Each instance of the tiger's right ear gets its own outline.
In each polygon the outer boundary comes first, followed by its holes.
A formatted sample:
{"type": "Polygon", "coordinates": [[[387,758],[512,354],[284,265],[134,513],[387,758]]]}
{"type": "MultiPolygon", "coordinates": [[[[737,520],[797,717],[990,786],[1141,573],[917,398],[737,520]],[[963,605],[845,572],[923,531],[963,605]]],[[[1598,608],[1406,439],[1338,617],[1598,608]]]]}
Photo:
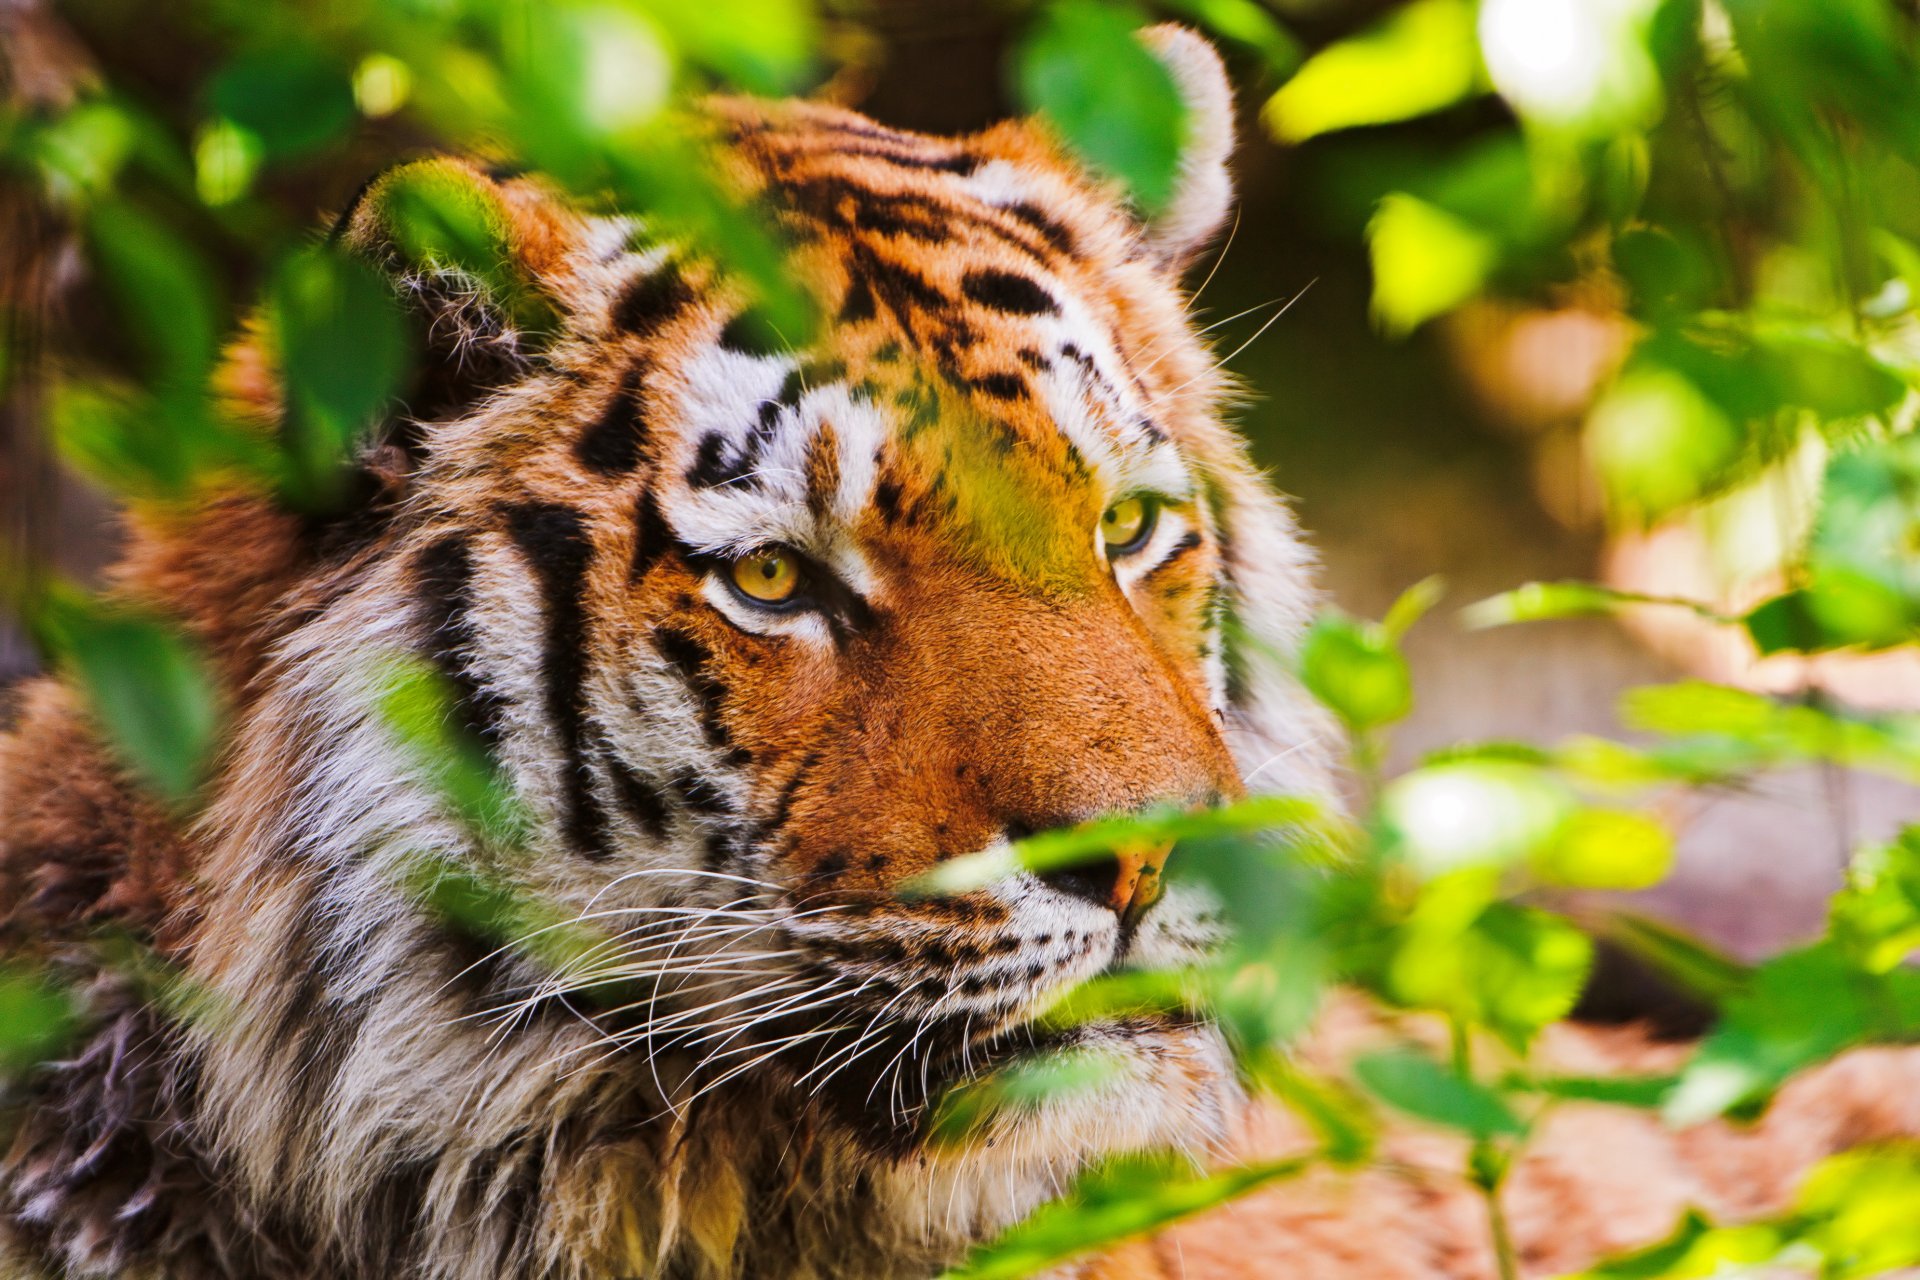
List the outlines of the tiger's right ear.
{"type": "Polygon", "coordinates": [[[456,417],[491,392],[524,377],[533,359],[559,332],[564,314],[564,286],[586,228],[583,219],[540,183],[504,169],[488,170],[465,160],[443,157],[405,163],[382,173],[365,185],[336,223],[331,238],[387,274],[419,327],[421,359],[417,381],[407,399],[406,416],[423,422],[456,417]]]}

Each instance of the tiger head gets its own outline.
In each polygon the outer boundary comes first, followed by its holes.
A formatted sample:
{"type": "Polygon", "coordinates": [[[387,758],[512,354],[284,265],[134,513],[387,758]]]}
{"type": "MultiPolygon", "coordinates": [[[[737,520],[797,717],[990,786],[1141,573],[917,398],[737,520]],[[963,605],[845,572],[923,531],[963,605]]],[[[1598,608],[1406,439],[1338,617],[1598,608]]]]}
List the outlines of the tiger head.
{"type": "MultiPolygon", "coordinates": [[[[1123,1149],[1215,1142],[1237,1097],[1218,1033],[1191,1020],[1130,1017],[1039,1037],[1033,1017],[1072,984],[1117,968],[1175,966],[1204,954],[1218,931],[1204,893],[1161,878],[1162,848],[941,897],[912,892],[917,878],[948,860],[1105,815],[1213,804],[1261,788],[1322,791],[1326,733],[1283,667],[1313,599],[1307,555],[1218,415],[1224,380],[1191,325],[1179,275],[1227,214],[1231,100],[1218,58],[1196,36],[1166,27],[1148,36],[1186,98],[1189,141],[1173,199],[1141,219],[1027,121],[956,139],[906,134],[827,106],[728,101],[711,107],[723,169],[773,221],[829,321],[789,350],[724,275],[631,217],[583,213],[535,179],[438,158],[389,171],[343,216],[338,239],[387,273],[423,322],[429,368],[403,419],[366,450],[367,506],[323,530],[234,499],[148,529],[145,568],[242,677],[228,760],[197,830],[182,956],[227,1012],[184,1033],[199,1140],[242,1192],[329,1257],[416,1260],[419,1275],[630,1274],[688,1256],[718,1274],[874,1274],[926,1265],[1028,1210],[1089,1160],[1123,1149]],[[437,667],[452,711],[527,816],[512,849],[478,839],[379,710],[397,653],[437,667]],[[1097,1090],[997,1116],[963,1148],[930,1142],[928,1117],[941,1090],[1045,1046],[1098,1045],[1121,1065],[1097,1090]],[[427,908],[422,864],[490,878],[544,908],[520,937],[490,936],[427,908]],[[423,190],[478,208],[500,258],[490,274],[440,261],[396,222],[423,190]],[[534,936],[545,928],[590,937],[556,964],[534,936]]],[[[226,374],[236,404],[270,422],[280,411],[270,343],[248,342],[226,374]]]]}

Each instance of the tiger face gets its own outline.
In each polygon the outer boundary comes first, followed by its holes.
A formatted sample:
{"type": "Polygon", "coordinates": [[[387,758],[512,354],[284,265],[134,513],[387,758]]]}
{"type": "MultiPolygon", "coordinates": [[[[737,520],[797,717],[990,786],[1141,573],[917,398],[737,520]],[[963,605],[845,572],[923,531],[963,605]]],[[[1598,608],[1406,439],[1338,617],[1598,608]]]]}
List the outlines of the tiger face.
{"type": "MultiPolygon", "coordinates": [[[[1024,122],[958,140],[900,133],[829,107],[726,102],[713,108],[724,166],[778,226],[831,322],[797,350],[771,339],[727,280],[633,218],[579,213],[534,180],[440,159],[403,167],[376,181],[341,223],[344,243],[386,269],[426,322],[431,378],[368,465],[387,485],[362,531],[314,551],[261,626],[272,631],[200,841],[188,965],[230,1013],[185,1034],[200,1138],[236,1185],[345,1260],[418,1256],[420,1275],[529,1275],[536,1259],[597,1275],[692,1251],[718,1273],[774,1275],[825,1264],[794,1185],[873,1247],[859,1274],[923,1264],[1028,1210],[1084,1162],[1112,1150],[1216,1141],[1236,1094],[1216,1032],[1190,1021],[1138,1017],[1040,1037],[1033,1017],[1072,984],[1113,969],[1181,965],[1217,941],[1205,895],[1161,877],[1166,850],[1146,849],[946,898],[913,893],[915,879],[949,859],[1104,815],[1212,804],[1261,787],[1321,791],[1325,733],[1284,672],[1284,656],[1312,603],[1305,553],[1217,415],[1222,379],[1189,325],[1178,272],[1225,216],[1230,104],[1218,60],[1198,38],[1166,28],[1151,37],[1188,99],[1192,143],[1170,207],[1143,223],[1024,122]],[[383,665],[399,652],[436,666],[460,721],[530,817],[511,850],[477,840],[377,713],[383,665]],[[1098,1092],[995,1120],[987,1141],[956,1152],[929,1144],[928,1118],[942,1090],[1019,1056],[1063,1044],[1099,1045],[1122,1067],[1098,1092]],[[415,868],[422,853],[510,884],[594,940],[555,966],[528,937],[473,936],[423,907],[415,868]],[[497,239],[500,269],[481,279],[409,244],[395,213],[423,190],[459,193],[497,239]],[[404,1250],[367,1221],[367,1203],[407,1205],[404,1250]]],[[[228,381],[264,417],[276,409],[266,357],[243,346],[228,381]]]]}

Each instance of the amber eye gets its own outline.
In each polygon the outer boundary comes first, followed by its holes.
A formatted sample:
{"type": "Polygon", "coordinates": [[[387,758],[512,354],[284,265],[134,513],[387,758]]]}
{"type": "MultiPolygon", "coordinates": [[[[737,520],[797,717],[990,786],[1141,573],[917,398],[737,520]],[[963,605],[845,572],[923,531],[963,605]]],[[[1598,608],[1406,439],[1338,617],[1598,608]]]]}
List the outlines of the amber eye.
{"type": "Polygon", "coordinates": [[[1105,509],[1100,522],[1101,541],[1110,557],[1136,551],[1152,533],[1156,509],[1151,498],[1136,495],[1124,498],[1105,509]]]}
{"type": "Polygon", "coordinates": [[[730,572],[733,585],[749,599],[766,604],[783,604],[794,598],[800,588],[803,578],[800,559],[794,551],[780,547],[770,547],[752,552],[732,562],[730,572]]]}

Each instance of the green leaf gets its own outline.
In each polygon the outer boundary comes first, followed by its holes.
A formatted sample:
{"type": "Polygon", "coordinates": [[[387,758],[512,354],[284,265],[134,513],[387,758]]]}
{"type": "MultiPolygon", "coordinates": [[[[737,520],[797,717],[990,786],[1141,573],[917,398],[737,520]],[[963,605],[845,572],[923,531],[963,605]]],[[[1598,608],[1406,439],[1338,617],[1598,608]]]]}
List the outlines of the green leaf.
{"type": "Polygon", "coordinates": [[[1169,71],[1135,36],[1139,16],[1127,7],[1086,0],[1056,0],[1041,10],[1038,20],[1016,50],[1013,65],[1015,88],[1025,108],[1047,117],[1068,144],[1090,165],[1122,181],[1141,208],[1152,214],[1163,207],[1172,194],[1187,125],[1183,103],[1169,71]]]}
{"type": "Polygon", "coordinates": [[[71,995],[50,985],[43,977],[18,967],[0,968],[0,1083],[21,1075],[37,1064],[61,1055],[79,1029],[79,1012],[71,995]]]}
{"type": "Polygon", "coordinates": [[[1304,53],[1297,39],[1276,21],[1270,13],[1253,0],[1164,0],[1163,7],[1180,13],[1217,36],[1244,46],[1258,53],[1270,72],[1288,76],[1303,62],[1304,53]]]}
{"type": "Polygon", "coordinates": [[[254,136],[269,156],[290,157],[313,151],[344,135],[356,116],[349,71],[322,55],[313,44],[302,41],[286,41],[239,56],[208,82],[208,100],[213,112],[254,136]]]}
{"type": "Polygon", "coordinates": [[[1372,314],[1380,329],[1389,336],[1402,336],[1468,300],[1483,287],[1498,261],[1498,247],[1493,238],[1436,205],[1402,192],[1386,196],[1367,226],[1367,237],[1373,273],[1372,314]]]}
{"type": "Polygon", "coordinates": [[[1737,423],[1690,379],[1674,369],[1643,360],[1623,374],[1592,409],[1587,422],[1587,446],[1614,507],[1651,520],[1703,496],[1719,484],[1736,457],[1743,439],[1737,423]]]}
{"type": "Polygon", "coordinates": [[[1425,767],[1401,776],[1386,788],[1380,812],[1387,845],[1422,877],[1431,878],[1469,867],[1505,867],[1539,855],[1556,840],[1577,809],[1575,798],[1566,786],[1541,769],[1495,760],[1475,760],[1425,767]]]}
{"type": "Polygon", "coordinates": [[[1405,120],[1443,109],[1485,90],[1486,84],[1480,61],[1473,6],[1461,0],[1414,0],[1366,31],[1318,51],[1268,103],[1262,115],[1268,127],[1281,141],[1298,142],[1330,131],[1405,120]]]}
{"type": "Polygon", "coordinates": [[[994,1135],[995,1128],[1019,1126],[1025,1116],[1054,1100],[1095,1092],[1130,1075],[1130,1064],[1124,1054],[1097,1045],[1071,1048],[1027,1057],[972,1078],[943,1094],[929,1123],[930,1137],[938,1146],[967,1147],[994,1135]]]}
{"type": "Polygon", "coordinates": [[[384,723],[421,771],[434,783],[455,813],[493,846],[505,849],[522,844],[531,822],[507,780],[481,742],[465,731],[455,711],[455,695],[445,676],[421,659],[395,655],[374,675],[379,682],[377,706],[384,723]]]}
{"type": "Polygon", "coordinates": [[[1670,1123],[1688,1126],[1763,1100],[1793,1073],[1827,1059],[1868,1037],[1880,1021],[1871,979],[1852,967],[1836,947],[1823,943],[1781,955],[1756,969],[1746,987],[1723,1002],[1721,1020],[1682,1070],[1681,1078],[1663,1110],[1670,1123]]]}
{"type": "Polygon", "coordinates": [[[1739,622],[1700,602],[1676,597],[1656,596],[1616,590],[1593,583],[1577,581],[1532,582],[1485,599],[1461,610],[1460,617],[1465,626],[1478,629],[1528,622],[1592,616],[1610,616],[1631,606],[1652,605],[1685,609],[1710,621],[1728,623],[1739,622]]]}
{"type": "Polygon", "coordinates": [[[43,644],[76,677],[112,751],[131,772],[171,805],[187,804],[205,777],[220,730],[221,704],[212,672],[198,651],[179,631],[155,618],[99,602],[70,589],[56,588],[40,600],[32,622],[43,644]]]}
{"type": "Polygon", "coordinates": [[[953,894],[974,890],[1024,870],[1042,872],[1073,866],[1127,845],[1158,845],[1175,840],[1204,840],[1231,835],[1325,826],[1329,818],[1323,806],[1307,797],[1255,796],[1232,805],[1189,812],[1171,808],[1096,820],[1072,827],[1049,830],[1010,845],[952,859],[907,883],[906,892],[928,895],[953,894]]]}
{"type": "Polygon", "coordinates": [[[1668,925],[1627,912],[1614,911],[1604,916],[1598,926],[1600,934],[1688,990],[1714,1002],[1721,1002],[1745,990],[1754,971],[1668,925]]]}
{"type": "Polygon", "coordinates": [[[942,1280],[1008,1280],[1031,1275],[1080,1254],[1157,1230],[1273,1183],[1298,1176],[1313,1167],[1309,1159],[1295,1159],[1243,1166],[1204,1176],[1196,1176],[1176,1162],[1152,1157],[1117,1160],[1078,1178],[1066,1197],[1043,1206],[995,1241],[975,1249],[961,1266],[947,1272],[942,1280]]]}
{"type": "Polygon", "coordinates": [[[1395,600],[1381,622],[1381,627],[1388,639],[1397,644],[1413,626],[1433,608],[1444,595],[1446,587],[1445,579],[1438,575],[1430,575],[1404,590],[1395,600]]]}
{"type": "Polygon", "coordinates": [[[1784,1231],[1770,1223],[1735,1227],[1716,1227],[1695,1211],[1689,1211],[1668,1241],[1612,1259],[1562,1280],[1705,1280],[1709,1277],[1729,1277],[1751,1274],[1750,1269],[1778,1258],[1787,1242],[1784,1231]]]}
{"type": "Polygon", "coordinates": [[[1521,1051],[1541,1028],[1568,1015],[1580,995],[1592,962],[1592,943],[1581,931],[1550,913],[1499,902],[1481,906],[1479,886],[1456,879],[1429,886],[1404,929],[1384,975],[1384,994],[1402,1005],[1439,1011],[1467,1025],[1485,1027],[1521,1051]]]}
{"type": "Polygon", "coordinates": [[[1530,864],[1535,875],[1543,883],[1567,888],[1625,891],[1646,889],[1665,879],[1673,864],[1675,842],[1665,826],[1642,814],[1602,808],[1582,808],[1564,823],[1551,839],[1535,850],[1530,864]]]}
{"type": "Polygon", "coordinates": [[[1647,1109],[1658,1108],[1678,1080],[1675,1075],[1586,1077],[1549,1076],[1543,1077],[1516,1075],[1507,1082],[1508,1090],[1530,1092],[1568,1101],[1582,1101],[1647,1109]]]}
{"type": "Polygon", "coordinates": [[[217,351],[220,309],[206,265],[192,247],[159,222],[124,201],[104,201],[92,210],[88,225],[91,247],[145,357],[151,378],[164,395],[199,391],[210,371],[217,351]]]}
{"type": "Polygon", "coordinates": [[[1421,1051],[1402,1049],[1366,1054],[1353,1063],[1353,1074],[1367,1089],[1389,1105],[1413,1117],[1483,1138],[1498,1136],[1518,1137],[1526,1130],[1499,1095],[1476,1082],[1457,1075],[1421,1051]]]}
{"type": "Polygon", "coordinates": [[[1332,610],[1317,617],[1302,645],[1299,661],[1301,678],[1309,692],[1341,718],[1352,731],[1363,732],[1390,724],[1404,717],[1412,708],[1411,677],[1405,660],[1383,626],[1360,622],[1332,610]]]}
{"type": "Polygon", "coordinates": [[[409,364],[409,335],[390,287],[360,262],[326,249],[316,249],[289,257],[276,275],[270,293],[270,312],[291,410],[287,446],[309,493],[322,493],[334,486],[357,438],[400,390],[409,364]]]}
{"type": "Polygon", "coordinates": [[[1829,902],[1829,933],[1835,943],[1853,962],[1871,973],[1886,973],[1904,962],[1920,948],[1920,826],[1908,826],[1890,843],[1866,846],[1852,857],[1844,888],[1829,902]]]}
{"type": "Polygon", "coordinates": [[[711,69],[738,87],[762,95],[789,94],[801,89],[814,68],[820,32],[814,6],[796,0],[651,0],[644,10],[686,58],[711,69]]]}

